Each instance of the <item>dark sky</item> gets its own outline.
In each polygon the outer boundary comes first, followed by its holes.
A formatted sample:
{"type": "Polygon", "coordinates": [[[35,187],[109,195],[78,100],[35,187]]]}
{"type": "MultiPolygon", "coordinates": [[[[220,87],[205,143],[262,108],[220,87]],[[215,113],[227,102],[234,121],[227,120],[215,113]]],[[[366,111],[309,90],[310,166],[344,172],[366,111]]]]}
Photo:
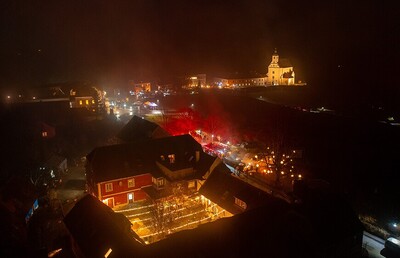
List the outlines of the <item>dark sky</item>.
{"type": "Polygon", "coordinates": [[[335,79],[339,63],[342,67],[340,72],[356,83],[378,82],[390,85],[397,71],[399,38],[395,17],[396,9],[383,1],[347,1],[331,0],[291,1],[273,0],[211,1],[201,0],[163,1],[158,0],[100,1],[85,0],[75,1],[2,0],[0,4],[0,87],[5,87],[74,80],[94,80],[102,84],[117,85],[131,79],[155,77],[163,79],[171,75],[194,73],[203,73],[219,75],[229,72],[247,72],[251,70],[265,72],[275,46],[282,56],[290,58],[300,79],[317,83],[328,83],[335,79]]]}

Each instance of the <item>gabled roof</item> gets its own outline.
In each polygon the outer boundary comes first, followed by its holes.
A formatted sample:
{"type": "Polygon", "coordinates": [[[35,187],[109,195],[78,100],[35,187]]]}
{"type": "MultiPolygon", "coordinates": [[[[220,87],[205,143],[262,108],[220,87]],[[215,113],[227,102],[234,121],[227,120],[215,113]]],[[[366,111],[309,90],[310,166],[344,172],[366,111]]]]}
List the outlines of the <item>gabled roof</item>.
{"type": "Polygon", "coordinates": [[[334,202],[324,194],[320,195],[314,191],[312,198],[326,202],[324,206],[332,206],[327,210],[322,208],[309,198],[302,204],[297,205],[289,204],[273,197],[267,204],[244,212],[237,215],[201,225],[194,229],[181,231],[168,236],[167,238],[149,245],[143,245],[137,241],[137,235],[129,233],[127,219],[120,221],[112,210],[93,197],[89,195],[78,201],[74,208],[67,215],[64,221],[68,229],[83,253],[87,257],[104,257],[104,253],[111,247],[113,251],[109,257],[277,257],[358,257],[357,250],[361,251],[363,229],[357,225],[361,224],[350,207],[341,205],[342,201],[340,197],[334,202]]]}
{"type": "Polygon", "coordinates": [[[114,211],[91,195],[87,195],[78,201],[64,219],[64,222],[75,242],[79,247],[80,252],[86,257],[103,257],[111,247],[112,251],[108,257],[124,257],[124,255],[135,253],[139,256],[142,251],[143,246],[143,242],[131,228],[131,224],[127,218],[121,214],[114,213],[114,211]]]}
{"type": "Polygon", "coordinates": [[[199,192],[207,198],[221,207],[233,214],[237,214],[242,212],[245,210],[235,204],[235,197],[245,202],[247,206],[246,210],[251,209],[265,205],[275,199],[265,192],[235,177],[224,164],[219,164],[214,170],[200,189],[199,192]]]}
{"type": "Polygon", "coordinates": [[[139,141],[135,143],[112,145],[95,148],[87,157],[89,164],[92,169],[94,182],[102,182],[126,177],[139,175],[147,173],[155,173],[159,175],[159,169],[156,164],[156,161],[164,165],[173,171],[179,169],[192,167],[195,168],[198,166],[196,173],[200,177],[207,172],[207,166],[212,164],[208,155],[204,154],[201,145],[193,139],[191,135],[187,135],[173,136],[162,138],[139,141]],[[175,154],[175,162],[169,165],[168,155],[175,154]],[[195,153],[197,150],[201,153],[199,162],[195,162],[195,153]],[[165,156],[163,162],[161,156],[165,156]]]}
{"type": "Polygon", "coordinates": [[[291,71],[283,73],[282,77],[285,78],[293,78],[293,73],[294,72],[291,71]]]}
{"type": "Polygon", "coordinates": [[[157,169],[154,163],[144,150],[131,144],[120,144],[118,145],[113,145],[100,147],[93,150],[87,157],[89,163],[91,167],[93,174],[91,175],[94,182],[98,183],[116,179],[145,174],[157,169]]]}
{"type": "Polygon", "coordinates": [[[144,139],[148,139],[164,137],[170,136],[170,134],[164,130],[158,125],[154,123],[135,115],[120,131],[117,136],[122,140],[126,142],[132,142],[139,141],[144,139]]]}

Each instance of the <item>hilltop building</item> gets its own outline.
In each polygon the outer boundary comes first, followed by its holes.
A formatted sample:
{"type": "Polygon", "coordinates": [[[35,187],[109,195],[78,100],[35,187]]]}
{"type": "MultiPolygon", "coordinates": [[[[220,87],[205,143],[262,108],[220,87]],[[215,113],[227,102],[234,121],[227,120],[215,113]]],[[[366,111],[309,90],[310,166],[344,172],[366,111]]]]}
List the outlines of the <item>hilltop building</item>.
{"type": "Polygon", "coordinates": [[[185,78],[184,86],[183,84],[182,87],[184,89],[197,89],[206,87],[206,74],[198,74],[185,78]]]}
{"type": "Polygon", "coordinates": [[[262,86],[268,86],[291,85],[295,85],[295,74],[294,69],[289,60],[285,58],[280,58],[278,53],[276,49],[275,49],[270,63],[267,69],[267,74],[259,74],[241,75],[237,74],[230,76],[214,78],[214,86],[220,88],[234,89],[251,87],[262,86]]]}
{"type": "Polygon", "coordinates": [[[276,49],[275,50],[272,56],[272,60],[269,66],[268,67],[268,71],[266,79],[267,83],[267,85],[294,85],[295,83],[295,75],[293,67],[288,59],[284,58],[280,58],[276,49]]]}

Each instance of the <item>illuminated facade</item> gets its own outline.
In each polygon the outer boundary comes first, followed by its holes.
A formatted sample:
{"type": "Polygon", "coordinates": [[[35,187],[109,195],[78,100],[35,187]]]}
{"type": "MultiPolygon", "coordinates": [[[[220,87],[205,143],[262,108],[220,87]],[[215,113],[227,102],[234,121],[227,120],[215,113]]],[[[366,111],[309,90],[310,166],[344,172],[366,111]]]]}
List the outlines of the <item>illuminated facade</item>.
{"type": "Polygon", "coordinates": [[[98,199],[110,207],[114,207],[116,205],[124,204],[128,203],[132,203],[136,201],[142,200],[146,198],[146,193],[140,188],[147,186],[151,186],[152,182],[152,176],[148,173],[144,174],[130,177],[122,178],[118,178],[113,180],[102,182],[97,183],[98,190],[97,191],[98,199]]]}
{"type": "Polygon", "coordinates": [[[192,76],[186,79],[187,81],[186,85],[183,85],[183,88],[190,89],[198,88],[202,88],[206,87],[206,74],[198,74],[194,76],[192,76]]]}
{"type": "Polygon", "coordinates": [[[282,59],[280,59],[276,49],[275,50],[272,56],[272,60],[269,66],[268,67],[268,71],[266,79],[268,85],[294,85],[295,83],[295,74],[293,68],[293,67],[288,59],[280,58],[282,59]]]}
{"type": "Polygon", "coordinates": [[[252,78],[215,78],[214,81],[214,85],[219,88],[225,88],[232,89],[249,87],[254,86],[266,86],[266,77],[254,77],[252,78]]]}
{"type": "Polygon", "coordinates": [[[143,92],[150,92],[151,90],[151,83],[149,82],[145,82],[135,83],[132,81],[130,81],[130,83],[133,87],[133,93],[134,91],[136,95],[137,94],[143,92]]]}
{"type": "Polygon", "coordinates": [[[91,96],[84,96],[80,97],[72,97],[70,101],[70,107],[73,108],[82,108],[95,109],[97,105],[95,99],[91,96]]]}

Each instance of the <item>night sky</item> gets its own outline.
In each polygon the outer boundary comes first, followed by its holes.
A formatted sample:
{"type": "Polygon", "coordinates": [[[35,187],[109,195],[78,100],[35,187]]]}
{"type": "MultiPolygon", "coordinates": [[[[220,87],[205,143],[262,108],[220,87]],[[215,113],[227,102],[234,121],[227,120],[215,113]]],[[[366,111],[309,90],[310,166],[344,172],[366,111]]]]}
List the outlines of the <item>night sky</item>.
{"type": "Polygon", "coordinates": [[[343,80],[360,88],[375,86],[379,84],[381,88],[392,88],[399,65],[399,36],[395,16],[396,9],[384,1],[316,1],[282,1],[278,0],[208,1],[193,0],[171,1],[147,0],[115,1],[85,0],[79,1],[61,0],[39,1],[35,0],[17,1],[6,0],[0,2],[0,88],[31,87],[38,84],[82,80],[90,80],[106,86],[118,86],[132,79],[138,80],[151,78],[165,80],[171,76],[198,73],[219,76],[227,73],[256,71],[265,73],[275,46],[283,57],[290,58],[297,74],[297,78],[319,87],[343,87],[343,80]]]}

